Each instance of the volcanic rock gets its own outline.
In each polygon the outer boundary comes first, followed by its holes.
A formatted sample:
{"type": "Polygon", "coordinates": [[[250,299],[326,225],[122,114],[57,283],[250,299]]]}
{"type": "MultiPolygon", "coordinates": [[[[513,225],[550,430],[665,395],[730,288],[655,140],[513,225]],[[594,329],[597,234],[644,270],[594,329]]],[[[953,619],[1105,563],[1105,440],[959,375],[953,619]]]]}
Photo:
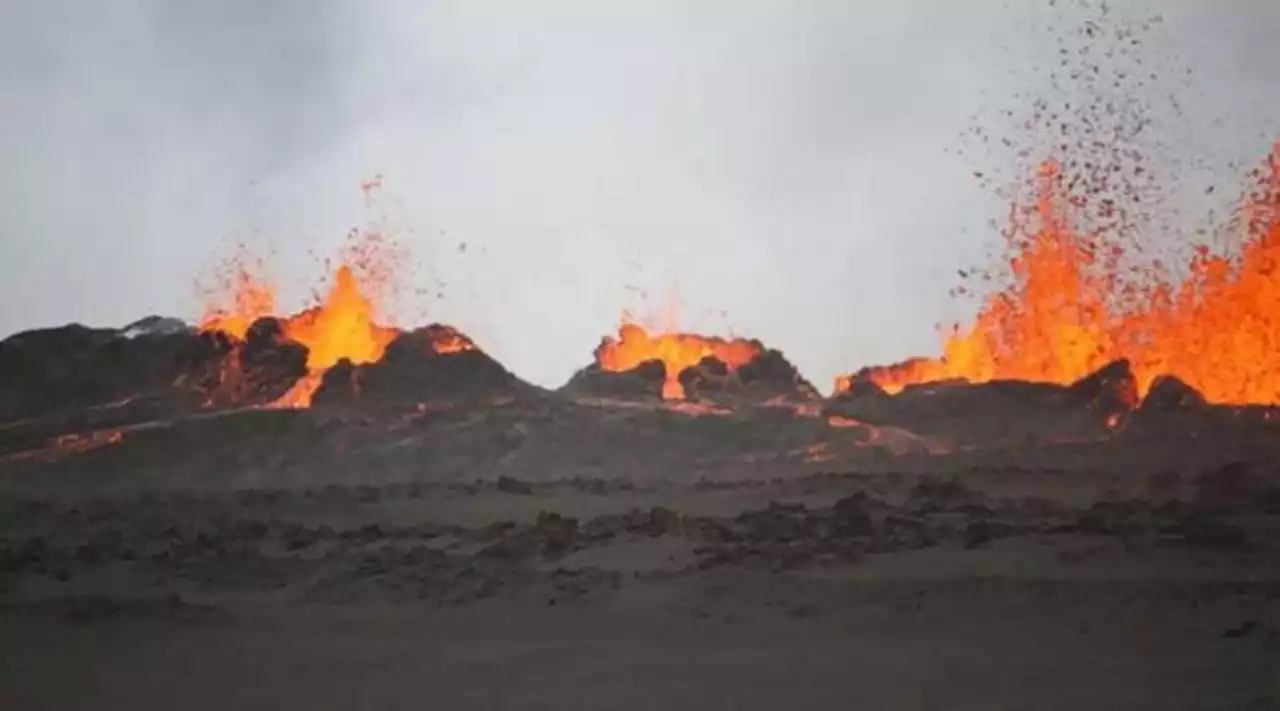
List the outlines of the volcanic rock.
{"type": "Polygon", "coordinates": [[[1030,442],[1100,438],[1108,434],[1117,417],[1129,412],[1136,400],[1136,382],[1127,361],[1119,360],[1069,386],[1008,380],[976,384],[960,381],[911,385],[892,395],[871,383],[854,379],[852,388],[828,400],[826,414],[849,418],[875,426],[892,426],[959,444],[1000,446],[1030,442]]]}
{"type": "MultiPolygon", "coordinates": [[[[688,400],[706,402],[733,407],[766,404],[796,404],[819,401],[821,397],[817,391],[779,351],[761,348],[760,354],[736,370],[714,356],[707,356],[694,366],[684,369],[678,377],[688,400]]],[[[661,399],[666,375],[664,362],[651,359],[630,370],[621,372],[606,371],[595,363],[577,372],[559,392],[575,397],[592,397],[655,401],[661,399]]]]}
{"type": "Polygon", "coordinates": [[[1159,376],[1153,382],[1151,388],[1141,404],[1141,410],[1145,412],[1159,411],[1163,412],[1190,411],[1201,409],[1208,404],[1203,395],[1197,390],[1175,376],[1159,376]]]}
{"type": "Polygon", "coordinates": [[[1161,376],[1155,379],[1127,429],[1135,436],[1148,436],[1201,438],[1206,437],[1223,438],[1222,443],[1233,440],[1241,441],[1253,436],[1274,437],[1280,426],[1280,408],[1267,405],[1239,405],[1210,403],[1198,390],[1175,376],[1161,376]]]}
{"type": "Polygon", "coordinates": [[[1068,389],[1067,398],[1085,406],[1095,413],[1102,416],[1121,415],[1128,413],[1138,404],[1137,383],[1129,362],[1123,358],[1108,364],[1072,384],[1068,389]]]}
{"type": "Polygon", "coordinates": [[[171,419],[219,406],[261,404],[280,396],[305,370],[306,351],[300,346],[280,339],[271,325],[263,324],[243,343],[220,333],[198,333],[173,319],[149,317],[122,329],[93,329],[78,324],[21,333],[0,342],[0,420],[11,422],[0,434],[0,453],[37,449],[53,443],[63,450],[75,442],[118,441],[112,428],[171,419]]]}
{"type": "Polygon", "coordinates": [[[680,381],[689,399],[710,401],[731,406],[751,405],[768,403],[783,404],[797,404],[821,400],[820,394],[778,350],[768,349],[734,371],[713,357],[704,358],[698,365],[681,373],[680,381]]]}
{"type": "Polygon", "coordinates": [[[201,334],[205,345],[211,344],[217,355],[211,358],[207,349],[193,348],[190,352],[190,372],[195,376],[186,380],[209,394],[209,402],[215,405],[243,406],[269,403],[280,397],[300,378],[306,374],[307,351],[305,347],[287,339],[278,319],[267,317],[253,322],[242,343],[219,333],[201,334]]]}
{"type": "Polygon", "coordinates": [[[401,406],[532,394],[537,389],[520,379],[478,348],[464,335],[449,326],[435,324],[402,334],[389,344],[382,359],[370,364],[354,365],[344,360],[327,372],[312,401],[314,406],[348,405],[381,406],[386,405],[401,406]]]}
{"type": "Polygon", "coordinates": [[[155,315],[151,315],[130,323],[119,331],[120,335],[126,338],[133,338],[141,336],[160,335],[169,335],[189,333],[193,330],[191,326],[180,319],[155,315]]]}
{"type": "Polygon", "coordinates": [[[560,388],[560,392],[573,397],[590,397],[613,398],[629,400],[660,400],[665,376],[665,365],[659,360],[649,360],[628,371],[620,372],[607,371],[594,363],[576,372],[566,384],[560,388]]]}
{"type": "Polygon", "coordinates": [[[11,419],[34,416],[62,408],[69,408],[107,401],[136,385],[141,385],[151,373],[146,368],[132,369],[109,378],[102,367],[110,354],[121,349],[111,345],[118,335],[114,329],[93,329],[76,323],[62,327],[28,331],[16,334],[0,342],[0,417],[11,419]]]}
{"type": "Polygon", "coordinates": [[[28,418],[133,400],[175,395],[173,385],[178,379],[211,363],[218,363],[231,349],[230,344],[184,331],[151,330],[145,326],[122,330],[90,328],[75,323],[67,326],[22,332],[0,342],[0,419],[28,418]]]}
{"type": "Polygon", "coordinates": [[[1235,506],[1251,504],[1258,499],[1267,488],[1266,480],[1243,462],[1234,462],[1218,468],[1197,474],[1192,481],[1196,501],[1202,504],[1235,506]]]}

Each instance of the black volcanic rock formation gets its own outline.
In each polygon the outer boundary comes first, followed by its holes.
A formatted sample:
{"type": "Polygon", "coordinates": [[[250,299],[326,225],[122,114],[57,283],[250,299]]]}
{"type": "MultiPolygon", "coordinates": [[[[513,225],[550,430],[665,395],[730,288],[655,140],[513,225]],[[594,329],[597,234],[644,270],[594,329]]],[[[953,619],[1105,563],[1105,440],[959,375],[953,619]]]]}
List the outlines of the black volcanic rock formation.
{"type": "MultiPolygon", "coordinates": [[[[713,356],[704,357],[697,365],[685,369],[678,375],[687,400],[709,402],[732,407],[766,404],[796,404],[821,400],[820,394],[779,351],[760,346],[760,354],[735,370],[713,356]]],[[[594,363],[578,371],[560,390],[562,394],[578,397],[650,401],[660,401],[665,380],[665,364],[657,359],[644,362],[631,370],[619,372],[608,371],[594,363]]]]}
{"type": "Polygon", "coordinates": [[[975,446],[1018,444],[1034,441],[1060,441],[1106,437],[1135,407],[1137,385],[1127,360],[1118,360],[1068,386],[1012,380],[1001,380],[978,384],[956,381],[911,385],[892,395],[872,383],[855,378],[852,389],[830,398],[824,409],[829,414],[855,419],[873,425],[899,427],[918,434],[940,438],[955,443],[975,446]]]}
{"type": "Polygon", "coordinates": [[[35,417],[53,413],[109,404],[128,399],[145,398],[172,391],[175,380],[188,371],[193,362],[219,357],[220,344],[207,342],[192,331],[161,330],[157,332],[131,326],[124,330],[92,328],[77,324],[70,325],[18,333],[0,342],[0,417],[6,420],[35,417]]]}
{"type": "Polygon", "coordinates": [[[403,333],[388,345],[383,358],[371,364],[356,365],[344,360],[325,373],[322,384],[313,397],[313,406],[355,405],[362,406],[398,406],[522,396],[536,392],[536,388],[520,379],[491,357],[476,347],[466,336],[449,326],[434,324],[427,327],[403,333]]]}
{"type": "Polygon", "coordinates": [[[252,394],[268,362],[277,370],[283,360],[294,359],[277,381],[276,393],[266,392],[260,398],[276,397],[302,373],[306,350],[294,344],[255,342],[253,347],[233,341],[222,334],[202,334],[173,320],[151,317],[121,329],[95,329],[76,324],[19,333],[0,342],[0,455],[35,450],[68,436],[78,438],[110,437],[110,429],[172,419],[252,394]]]}
{"type": "Polygon", "coordinates": [[[796,404],[819,401],[821,397],[818,392],[778,350],[765,349],[753,359],[735,370],[713,357],[704,358],[698,365],[681,372],[680,381],[689,400],[709,401],[731,406],[766,404],[796,404]]]}
{"type": "Polygon", "coordinates": [[[560,388],[559,392],[572,397],[590,397],[630,400],[660,400],[665,377],[665,365],[657,359],[644,362],[631,370],[620,372],[609,371],[600,367],[597,362],[577,371],[565,385],[560,388]]]}
{"type": "Polygon", "coordinates": [[[1269,433],[1271,437],[1280,432],[1280,407],[1262,404],[1250,404],[1242,405],[1211,403],[1197,389],[1175,376],[1165,375],[1156,378],[1131,421],[1128,430],[1135,435],[1149,435],[1155,433],[1198,439],[1207,437],[1224,438],[1236,437],[1247,431],[1269,433]]]}
{"type": "Polygon", "coordinates": [[[199,333],[188,327],[178,328],[176,319],[149,317],[122,329],[95,329],[76,324],[20,333],[0,342],[0,421],[23,421],[23,425],[6,428],[5,437],[25,442],[68,431],[171,417],[218,405],[266,403],[283,393],[305,370],[306,349],[281,339],[274,323],[258,325],[244,344],[219,333],[199,333]]]}
{"type": "Polygon", "coordinates": [[[1203,409],[1208,404],[1203,395],[1198,391],[1177,377],[1165,375],[1157,377],[1153,382],[1151,387],[1141,404],[1141,412],[1148,413],[1156,411],[1163,412],[1193,411],[1203,409]]]}
{"type": "Polygon", "coordinates": [[[207,404],[218,406],[238,406],[266,404],[280,397],[300,378],[306,374],[307,351],[305,347],[286,338],[280,320],[266,316],[253,323],[242,342],[219,332],[201,333],[185,352],[184,368],[178,383],[205,394],[207,404]]]}

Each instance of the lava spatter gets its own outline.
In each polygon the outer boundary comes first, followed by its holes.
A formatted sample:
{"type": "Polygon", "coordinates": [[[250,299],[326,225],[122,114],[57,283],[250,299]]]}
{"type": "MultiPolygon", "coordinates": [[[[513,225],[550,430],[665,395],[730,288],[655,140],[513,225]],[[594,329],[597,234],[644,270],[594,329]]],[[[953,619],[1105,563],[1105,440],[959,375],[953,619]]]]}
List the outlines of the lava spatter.
{"type": "MultiPolygon", "coordinates": [[[[1120,358],[1130,362],[1140,395],[1145,396],[1158,377],[1175,376],[1216,404],[1280,403],[1280,225],[1276,152],[1254,173],[1232,221],[1185,214],[1191,206],[1183,189],[1196,181],[1202,165],[1195,145],[1196,130],[1180,124],[1190,71],[1147,49],[1159,24],[1158,18],[1128,22],[1100,5],[1079,25],[1061,25],[1057,63],[1038,78],[1052,86],[1052,96],[1030,102],[1023,127],[1028,133],[994,141],[980,128],[973,134],[985,146],[1006,146],[1018,156],[998,164],[1018,166],[1012,193],[1033,187],[1029,201],[1003,191],[1013,207],[993,269],[962,273],[1000,286],[962,291],[986,293],[972,317],[944,336],[940,357],[918,358],[837,378],[836,391],[847,392],[859,381],[873,382],[892,394],[911,384],[944,381],[1022,380],[1067,385],[1120,358]],[[1043,158],[1038,172],[1026,161],[1043,158]],[[1216,246],[1209,244],[1212,236],[1226,237],[1216,246]]],[[[1221,194],[1209,187],[1195,193],[1221,194]]]]}
{"type": "Polygon", "coordinates": [[[705,358],[712,357],[722,362],[728,369],[733,370],[745,365],[762,352],[759,343],[743,339],[727,339],[678,332],[651,334],[638,324],[625,321],[619,328],[617,337],[606,337],[595,351],[596,362],[603,371],[622,372],[633,370],[645,362],[657,361],[662,363],[664,370],[662,397],[669,400],[681,400],[685,398],[685,390],[679,375],[685,370],[695,366],[705,358]]]}

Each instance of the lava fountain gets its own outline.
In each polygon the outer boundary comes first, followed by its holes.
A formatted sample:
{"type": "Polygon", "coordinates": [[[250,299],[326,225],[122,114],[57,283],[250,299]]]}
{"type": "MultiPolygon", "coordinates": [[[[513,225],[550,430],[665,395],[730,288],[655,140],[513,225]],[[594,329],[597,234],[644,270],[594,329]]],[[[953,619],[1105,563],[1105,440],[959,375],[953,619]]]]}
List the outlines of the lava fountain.
{"type": "Polygon", "coordinates": [[[218,277],[213,284],[205,285],[203,289],[206,303],[199,324],[202,331],[220,331],[238,340],[244,340],[251,325],[260,318],[271,316],[276,313],[276,303],[275,292],[265,275],[264,260],[252,257],[245,246],[239,245],[217,270],[218,277]]]}
{"type": "Polygon", "coordinates": [[[340,253],[340,264],[333,273],[332,282],[318,305],[289,316],[278,316],[275,290],[263,275],[265,271],[262,259],[251,259],[242,246],[220,267],[224,276],[216,281],[222,293],[205,308],[200,330],[222,332],[236,344],[243,343],[253,322],[265,317],[275,317],[279,320],[281,337],[307,348],[306,374],[270,406],[281,408],[307,408],[327,371],[344,359],[356,365],[376,362],[382,358],[388,345],[399,335],[400,330],[380,323],[386,304],[377,303],[393,294],[396,279],[406,263],[403,252],[382,233],[352,231],[340,253]]]}
{"type": "Polygon", "coordinates": [[[659,361],[664,365],[665,378],[662,389],[662,398],[670,400],[681,400],[685,398],[684,388],[680,381],[680,374],[688,368],[695,366],[706,357],[713,357],[721,361],[732,371],[748,363],[762,352],[760,345],[753,341],[742,339],[728,339],[676,332],[651,334],[638,324],[625,319],[619,328],[617,337],[606,336],[595,352],[596,363],[603,370],[613,372],[629,371],[648,361],[659,361]]]}
{"type": "Polygon", "coordinates": [[[1038,194],[1032,222],[1013,226],[1026,236],[1013,242],[1011,285],[986,299],[970,325],[956,328],[944,341],[941,358],[918,358],[837,378],[836,391],[849,391],[856,377],[863,377],[894,393],[911,384],[956,379],[978,383],[1002,378],[1068,384],[1119,358],[1129,359],[1143,396],[1160,375],[1173,375],[1200,391],[1208,401],[1226,404],[1280,404],[1280,144],[1276,145],[1241,204],[1241,247],[1233,254],[1215,254],[1206,246],[1196,246],[1181,279],[1158,273],[1148,274],[1144,285],[1124,284],[1101,247],[1071,230],[1071,203],[1056,165],[1047,162],[1038,176],[1038,194]]]}
{"type": "Polygon", "coordinates": [[[308,407],[327,370],[345,359],[356,365],[375,362],[381,359],[388,345],[400,333],[397,329],[381,326],[374,321],[374,305],[361,291],[359,282],[349,266],[343,265],[337,271],[332,288],[321,305],[292,316],[283,322],[283,330],[286,337],[306,347],[308,351],[307,375],[297,381],[291,389],[273,403],[273,407],[296,408],[308,407]]]}

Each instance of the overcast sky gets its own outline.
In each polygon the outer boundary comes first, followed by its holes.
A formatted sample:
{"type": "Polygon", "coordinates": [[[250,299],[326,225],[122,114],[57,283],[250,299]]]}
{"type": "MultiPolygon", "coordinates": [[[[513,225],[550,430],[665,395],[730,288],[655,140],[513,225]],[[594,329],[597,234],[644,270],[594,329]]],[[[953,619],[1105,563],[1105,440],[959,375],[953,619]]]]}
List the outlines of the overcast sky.
{"type": "MultiPolygon", "coordinates": [[[[1027,145],[999,112],[1029,110],[1030,97],[1045,96],[1063,22],[1098,14],[1066,0],[841,2],[643,0],[635,2],[240,0],[196,3],[156,0],[7,0],[0,19],[0,333],[69,322],[117,326],[151,313],[198,317],[193,282],[237,239],[273,252],[287,307],[298,308],[320,275],[312,253],[330,254],[348,229],[370,220],[359,185],[382,174],[387,219],[413,251],[412,278],[445,296],[396,305],[401,317],[452,322],[526,379],[556,386],[583,364],[624,308],[654,312],[674,289],[684,329],[755,336],[784,351],[822,389],[841,371],[937,350],[936,324],[965,314],[946,294],[996,235],[986,222],[1006,210],[972,171],[1014,180],[1014,166],[995,153],[956,152],[975,123],[1027,145]]],[[[1177,179],[1232,185],[1231,162],[1257,162],[1280,131],[1280,4],[1267,0],[1116,0],[1112,11],[1135,17],[1161,12],[1165,19],[1146,47],[1161,92],[1174,94],[1186,110],[1171,120],[1163,141],[1172,155],[1198,167],[1177,179]]]]}

